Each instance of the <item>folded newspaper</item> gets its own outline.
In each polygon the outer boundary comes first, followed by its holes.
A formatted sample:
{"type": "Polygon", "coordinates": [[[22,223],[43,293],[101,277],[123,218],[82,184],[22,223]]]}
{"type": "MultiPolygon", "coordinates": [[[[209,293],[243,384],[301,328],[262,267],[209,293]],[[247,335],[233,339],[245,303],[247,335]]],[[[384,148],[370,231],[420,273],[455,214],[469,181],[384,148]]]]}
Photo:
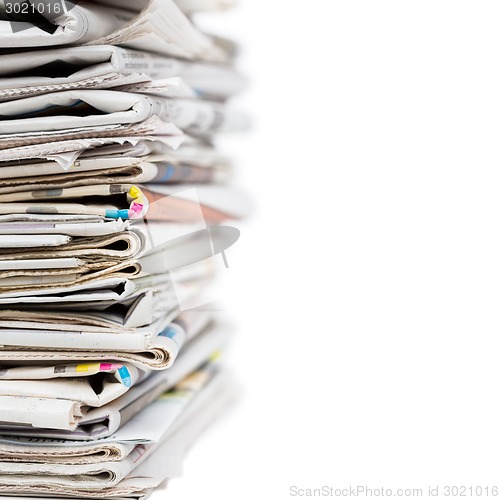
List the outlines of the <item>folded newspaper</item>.
{"type": "Polygon", "coordinates": [[[0,69],[0,101],[7,101],[59,91],[82,89],[129,89],[132,93],[141,89],[141,93],[164,96],[170,91],[178,89],[183,92],[215,99],[225,99],[234,95],[243,89],[245,81],[231,66],[204,62],[183,60],[110,45],[102,45],[40,50],[23,53],[21,58],[16,52],[3,56],[4,64],[0,69]]]}
{"type": "Polygon", "coordinates": [[[219,134],[247,129],[247,116],[231,106],[230,100],[244,88],[245,80],[233,65],[237,49],[233,42],[201,32],[193,21],[192,13],[229,9],[233,0],[0,0],[0,129],[0,497],[142,499],[170,479],[180,475],[185,454],[202,430],[228,406],[235,392],[230,377],[217,358],[231,336],[231,327],[222,319],[212,298],[219,268],[227,269],[227,253],[240,237],[235,224],[252,210],[245,194],[231,186],[233,164],[216,146],[219,134]]]}
{"type": "Polygon", "coordinates": [[[210,61],[225,62],[229,61],[229,55],[214,40],[198,31],[172,0],[114,0],[92,1],[44,0],[24,3],[7,0],[0,0],[0,47],[15,48],[41,47],[67,45],[100,44],[120,45],[151,52],[189,59],[205,59],[210,61]]]}
{"type": "Polygon", "coordinates": [[[230,163],[226,158],[217,155],[210,146],[195,145],[190,147],[186,145],[175,151],[162,149],[160,143],[141,143],[134,146],[125,144],[112,149],[108,146],[84,152],[69,163],[66,169],[61,169],[61,161],[48,155],[44,158],[27,158],[0,162],[0,194],[8,194],[17,192],[36,191],[103,184],[143,184],[147,183],[160,184],[225,184],[230,179],[231,173],[230,163]]]}
{"type": "Polygon", "coordinates": [[[104,496],[111,497],[117,494],[139,494],[157,486],[165,480],[178,476],[182,470],[182,460],[193,439],[232,398],[232,387],[220,371],[209,363],[186,378],[133,418],[113,435],[89,445],[82,442],[77,445],[66,440],[15,438],[4,438],[0,440],[0,491],[15,493],[20,492],[42,494],[47,493],[64,495],[68,488],[71,495],[86,497],[104,496]],[[155,432],[145,431],[151,435],[143,437],[146,424],[155,432]],[[160,466],[154,464],[160,460],[160,466]]]}
{"type": "Polygon", "coordinates": [[[179,134],[180,129],[191,134],[200,136],[220,132],[244,130],[247,126],[246,117],[238,112],[230,110],[224,105],[218,102],[199,99],[177,98],[168,98],[110,90],[75,90],[58,92],[0,103],[0,148],[5,149],[9,147],[43,143],[64,139],[81,139],[87,137],[100,137],[111,136],[126,137],[147,134],[157,136],[166,136],[179,134]]]}
{"type": "MultiPolygon", "coordinates": [[[[227,330],[220,327],[211,327],[189,342],[175,364],[168,370],[161,370],[149,375],[145,380],[130,388],[114,400],[101,407],[90,407],[80,400],[68,399],[63,388],[54,388],[53,398],[19,397],[0,397],[1,406],[0,413],[0,434],[22,436],[49,437],[64,439],[83,440],[100,439],[112,434],[130,418],[196,368],[215,351],[222,349],[227,337],[227,330]]],[[[50,350],[35,356],[22,358],[26,362],[35,361],[40,364],[49,359],[53,363],[61,357],[56,355],[52,357],[50,350]]]]}

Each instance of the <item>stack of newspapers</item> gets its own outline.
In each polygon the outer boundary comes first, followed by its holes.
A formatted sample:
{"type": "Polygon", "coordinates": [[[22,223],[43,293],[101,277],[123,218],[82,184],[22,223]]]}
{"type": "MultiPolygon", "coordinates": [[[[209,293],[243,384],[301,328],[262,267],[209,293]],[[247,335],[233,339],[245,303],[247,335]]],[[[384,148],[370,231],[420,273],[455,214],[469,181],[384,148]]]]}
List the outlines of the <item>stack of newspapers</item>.
{"type": "Polygon", "coordinates": [[[224,409],[235,391],[217,358],[231,330],[215,313],[212,290],[218,268],[227,266],[225,250],[237,241],[240,232],[231,225],[247,213],[245,197],[227,184],[231,174],[230,161],[214,149],[213,134],[245,129],[246,118],[226,103],[245,83],[232,66],[236,47],[227,40],[200,32],[191,19],[193,12],[224,8],[232,2],[216,0],[35,0],[0,0],[0,495],[54,498],[144,498],[156,487],[179,474],[184,454],[203,429],[224,409]]]}

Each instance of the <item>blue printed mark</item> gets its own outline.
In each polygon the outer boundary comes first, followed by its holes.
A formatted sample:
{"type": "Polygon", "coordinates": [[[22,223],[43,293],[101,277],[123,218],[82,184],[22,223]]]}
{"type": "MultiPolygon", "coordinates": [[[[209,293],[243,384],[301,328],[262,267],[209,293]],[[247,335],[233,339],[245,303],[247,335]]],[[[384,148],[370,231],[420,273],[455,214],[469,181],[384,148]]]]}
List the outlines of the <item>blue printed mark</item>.
{"type": "Polygon", "coordinates": [[[121,210],[106,210],[105,218],[118,219],[129,219],[129,210],[127,209],[123,209],[121,210]]]}
{"type": "Polygon", "coordinates": [[[175,328],[171,327],[167,327],[166,329],[159,334],[159,336],[161,336],[169,338],[173,340],[178,334],[178,333],[175,328]]]}
{"type": "Polygon", "coordinates": [[[126,366],[122,366],[118,371],[119,374],[122,382],[127,388],[131,387],[131,377],[129,372],[126,366]]]}
{"type": "Polygon", "coordinates": [[[165,170],[163,174],[160,178],[154,180],[157,182],[166,182],[168,181],[174,176],[175,172],[175,168],[172,164],[168,164],[165,169],[165,170]]]}

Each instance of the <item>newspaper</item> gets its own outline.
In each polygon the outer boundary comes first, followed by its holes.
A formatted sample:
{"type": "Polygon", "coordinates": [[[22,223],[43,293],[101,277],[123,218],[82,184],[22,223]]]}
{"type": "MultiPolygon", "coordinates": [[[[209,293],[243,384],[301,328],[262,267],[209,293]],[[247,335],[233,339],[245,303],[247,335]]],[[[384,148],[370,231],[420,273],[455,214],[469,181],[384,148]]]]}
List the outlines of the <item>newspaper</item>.
{"type": "MultiPolygon", "coordinates": [[[[78,331],[64,330],[66,324],[48,323],[5,322],[14,326],[21,323],[32,328],[0,328],[0,341],[4,347],[0,354],[0,362],[9,362],[26,360],[43,361],[79,361],[83,362],[109,360],[131,363],[142,368],[159,370],[171,367],[183,346],[207,328],[212,318],[211,312],[194,310],[180,314],[176,311],[171,312],[148,326],[132,329],[128,332],[110,333],[110,331],[78,331]],[[46,329],[36,329],[38,325],[46,329]]],[[[55,388],[61,388],[65,384],[58,384],[55,388]]],[[[213,326],[208,329],[217,328],[213,326]]]]}
{"type": "MultiPolygon", "coordinates": [[[[29,269],[25,270],[21,269],[12,269],[0,271],[0,291],[9,293],[13,290],[22,291],[26,291],[51,288],[83,285],[91,288],[98,285],[102,280],[111,279],[130,279],[141,275],[141,265],[137,262],[132,260],[120,262],[110,267],[105,264],[93,266],[89,265],[74,269],[29,269]]],[[[8,243],[4,243],[8,249],[8,244],[11,238],[15,238],[15,236],[8,235],[6,236],[0,236],[0,241],[8,243]]],[[[25,245],[26,237],[22,243],[25,245]]]]}
{"type": "Polygon", "coordinates": [[[130,137],[125,136],[121,137],[106,136],[91,138],[83,138],[71,140],[55,140],[51,142],[27,145],[19,144],[20,140],[0,150],[0,162],[9,166],[8,162],[23,162],[34,159],[44,159],[55,162],[64,170],[68,170],[82,154],[90,152],[95,153],[101,150],[113,149],[115,152],[119,147],[123,151],[129,151],[133,148],[147,148],[146,144],[162,143],[174,149],[178,148],[184,141],[186,137],[178,128],[169,130],[168,134],[155,136],[149,135],[130,137]]]}
{"type": "MultiPolygon", "coordinates": [[[[240,231],[230,226],[214,226],[165,241],[151,236],[135,249],[141,254],[135,259],[117,259],[118,252],[124,253],[131,249],[115,250],[100,249],[99,245],[127,240],[124,236],[137,235],[136,230],[103,237],[76,239],[72,242],[62,242],[53,252],[46,248],[8,248],[6,242],[0,266],[4,270],[0,272],[0,304],[12,303],[15,297],[20,303],[34,301],[41,303],[52,302],[118,300],[130,298],[151,289],[170,289],[178,283],[182,286],[186,283],[190,285],[196,279],[206,284],[213,272],[213,257],[223,252],[238,240],[240,231]],[[57,259],[64,259],[65,268],[57,268],[57,259]],[[73,266],[81,263],[81,269],[73,266]],[[97,249],[92,249],[92,244],[96,245],[97,249]]],[[[24,235],[23,243],[30,238],[37,239],[39,235],[24,235]]],[[[17,236],[0,235],[0,242],[17,236]]],[[[57,237],[61,235],[44,235],[57,237]]]]}
{"type": "Polygon", "coordinates": [[[125,459],[118,462],[105,462],[99,465],[53,465],[48,462],[45,466],[27,463],[19,464],[5,462],[1,465],[13,473],[2,477],[1,494],[49,495],[54,497],[81,498],[145,498],[153,488],[158,486],[167,479],[179,476],[182,472],[182,463],[193,442],[232,399],[234,395],[234,388],[227,378],[219,374],[193,396],[187,406],[183,405],[182,413],[163,426],[164,433],[159,443],[134,449],[125,459]],[[67,472],[72,469],[80,469],[82,473],[78,478],[75,470],[71,485],[66,476],[57,475],[61,471],[67,472]],[[43,470],[43,475],[24,476],[29,469],[43,470]],[[138,464],[131,464],[135,458],[138,464]]]}
{"type": "Polygon", "coordinates": [[[76,304],[70,304],[69,309],[60,305],[48,304],[44,307],[39,304],[35,309],[28,303],[23,309],[23,304],[17,304],[15,309],[0,309],[0,324],[2,328],[14,324],[18,327],[33,326],[49,328],[55,324],[66,325],[63,327],[69,331],[77,331],[82,332],[93,331],[101,333],[127,333],[136,328],[149,325],[172,311],[174,302],[168,290],[149,290],[135,298],[121,303],[100,304],[90,308],[88,303],[81,308],[76,304]]]}
{"type": "Polygon", "coordinates": [[[170,291],[175,286],[175,292],[179,293],[180,285],[186,281],[190,283],[200,279],[201,284],[205,284],[202,280],[207,278],[207,272],[211,272],[213,268],[212,264],[209,260],[198,265],[188,266],[184,273],[183,267],[175,270],[175,280],[172,272],[135,278],[116,277],[97,279],[84,284],[70,284],[66,286],[60,286],[41,285],[23,288],[17,287],[0,293],[0,305],[17,304],[59,304],[71,304],[76,307],[80,301],[86,308],[90,304],[97,307],[103,304],[116,303],[116,304],[131,300],[149,291],[170,291]]]}
{"type": "Polygon", "coordinates": [[[232,226],[252,209],[246,195],[228,185],[232,172],[231,162],[216,150],[217,133],[245,130],[249,119],[229,105],[229,99],[243,88],[244,79],[232,66],[237,47],[233,42],[198,31],[190,16],[196,12],[223,9],[234,3],[230,0],[46,0],[36,1],[0,0],[0,191],[0,496],[37,496],[45,498],[144,498],[155,488],[180,473],[184,453],[204,427],[228,404],[232,387],[214,360],[229,338],[232,326],[221,323],[211,291],[219,267],[228,267],[225,252],[239,239],[239,230],[232,226]]]}
{"type": "MultiPolygon", "coordinates": [[[[162,435],[158,441],[138,444],[133,447],[127,455],[118,460],[103,460],[87,463],[73,460],[81,457],[82,450],[77,449],[76,454],[72,452],[70,463],[65,463],[68,457],[62,454],[63,463],[57,461],[51,452],[49,462],[39,463],[46,457],[39,454],[40,447],[30,450],[28,460],[19,462],[19,454],[23,454],[21,446],[8,446],[7,450],[17,449],[16,460],[0,460],[0,483],[15,485],[22,483],[75,487],[94,489],[114,486],[124,479],[170,437],[171,431],[183,426],[200,412],[205,410],[223,386],[224,380],[221,374],[209,363],[184,380],[173,389],[160,397],[158,401],[149,406],[162,406],[164,414],[156,424],[161,430],[162,435]],[[34,480],[29,476],[35,476],[34,480]]],[[[68,444],[62,451],[68,453],[68,444]]],[[[97,443],[92,447],[95,449],[101,446],[97,443]]],[[[85,450],[93,449],[86,445],[85,450]]]]}
{"type": "Polygon", "coordinates": [[[0,342],[5,350],[16,347],[59,349],[74,349],[76,357],[79,351],[98,350],[107,351],[118,350],[128,352],[139,352],[151,349],[165,350],[168,361],[168,366],[172,364],[184,342],[198,333],[211,321],[212,313],[206,310],[192,310],[179,313],[178,308],[174,307],[151,324],[143,327],[119,330],[102,328],[97,328],[93,326],[82,327],[76,324],[71,329],[71,325],[61,324],[56,320],[41,322],[22,320],[2,320],[0,328],[0,342]]]}
{"type": "MultiPolygon", "coordinates": [[[[127,167],[127,158],[141,158],[150,154],[169,155],[173,162],[181,162],[203,166],[210,166],[224,158],[217,154],[209,141],[196,139],[186,135],[179,131],[176,135],[133,137],[113,137],[87,138],[79,140],[59,141],[29,146],[10,147],[0,151],[0,165],[7,168],[17,164],[20,168],[21,177],[24,177],[24,165],[41,160],[45,160],[52,163],[56,174],[65,172],[78,167],[77,160],[89,158],[97,161],[104,157],[112,157],[113,167],[118,159],[122,157],[127,167]]],[[[87,169],[92,170],[88,163],[87,169]]],[[[13,171],[6,170],[7,174],[13,171]]]]}
{"type": "MultiPolygon", "coordinates": [[[[0,421],[16,423],[46,428],[73,430],[82,417],[85,422],[87,413],[93,408],[103,408],[149,377],[149,372],[128,364],[104,363],[93,363],[68,366],[40,367],[4,369],[0,373],[0,421]],[[109,372],[113,367],[116,376],[108,379],[83,377],[89,371],[103,372],[107,368],[109,372]],[[57,374],[79,374],[79,377],[67,380],[57,374]],[[35,406],[37,411],[33,412],[35,406]]],[[[55,330],[36,330],[36,324],[28,324],[32,330],[0,329],[0,337],[5,349],[22,345],[34,349],[40,346],[47,349],[63,349],[78,344],[78,350],[89,348],[100,349],[102,355],[112,358],[111,349],[128,351],[133,344],[138,342],[140,333],[115,335],[109,333],[104,335],[93,332],[64,332],[61,325],[55,323],[51,325],[55,330]]],[[[162,320],[162,324],[168,322],[168,327],[156,334],[161,338],[149,340],[147,330],[142,332],[144,344],[151,344],[159,351],[161,345],[165,351],[164,357],[168,359],[164,367],[171,366],[184,344],[193,338],[206,327],[210,319],[210,315],[204,311],[195,313],[185,313],[172,321],[167,317],[162,320]]],[[[73,358],[78,358],[77,352],[73,358]]]]}
{"type": "Polygon", "coordinates": [[[0,421],[45,427],[70,429],[74,428],[78,419],[83,413],[85,408],[101,408],[123,395],[132,387],[138,384],[149,376],[149,372],[128,364],[104,363],[29,367],[3,368],[0,373],[0,421]]]}
{"type": "Polygon", "coordinates": [[[219,223],[232,219],[239,219],[250,210],[250,205],[242,192],[225,186],[186,185],[172,187],[161,184],[136,185],[131,184],[94,184],[92,185],[53,189],[38,189],[34,186],[28,186],[31,190],[0,194],[0,215],[32,214],[88,215],[106,219],[126,220],[147,218],[152,221],[185,222],[195,219],[200,216],[200,206],[202,215],[206,221],[219,223]],[[73,202],[77,197],[80,203],[73,202]],[[236,200],[236,205],[230,204],[236,200]]]}
{"type": "Polygon", "coordinates": [[[0,161],[11,159],[11,152],[24,158],[27,153],[31,155],[56,155],[65,165],[70,165],[74,151],[84,149],[90,144],[106,144],[124,142],[136,143],[143,140],[160,141],[166,144],[179,145],[183,140],[183,133],[179,128],[170,123],[166,123],[157,117],[154,116],[142,122],[127,124],[118,124],[98,127],[69,129],[62,132],[58,130],[52,131],[41,131],[32,133],[14,134],[0,134],[0,161]],[[71,148],[72,155],[68,159],[67,155],[62,156],[59,151],[61,141],[66,146],[71,148]],[[8,155],[3,154],[4,149],[8,150],[8,155]],[[52,142],[57,143],[54,147],[52,142]]]}
{"type": "MultiPolygon", "coordinates": [[[[140,383],[132,387],[121,396],[101,407],[82,408],[81,415],[74,411],[74,401],[60,398],[50,400],[32,399],[33,404],[29,406],[25,405],[25,398],[12,398],[11,407],[17,412],[14,416],[0,408],[0,434],[41,438],[66,439],[85,441],[101,439],[112,435],[135,415],[167,390],[171,389],[183,378],[202,364],[213,352],[221,349],[227,338],[228,330],[220,325],[211,325],[185,345],[182,353],[170,369],[155,372],[140,383]]],[[[33,359],[28,355],[24,358],[27,362],[33,359]]],[[[36,362],[44,361],[44,357],[40,356],[36,362]]],[[[76,355],[72,359],[80,357],[76,355]]]]}
{"type": "Polygon", "coordinates": [[[71,187],[64,189],[34,190],[22,192],[12,192],[0,195],[0,214],[37,213],[33,209],[49,200],[57,200],[57,203],[50,203],[55,210],[50,213],[55,213],[95,215],[107,219],[118,219],[125,220],[144,217],[148,208],[148,201],[139,187],[131,184],[107,184],[95,184],[97,185],[71,187]],[[91,197],[122,199],[122,204],[77,204],[58,200],[71,199],[69,200],[90,198],[91,197]]]}
{"type": "Polygon", "coordinates": [[[175,420],[183,413],[185,408],[195,397],[199,400],[212,397],[212,388],[218,385],[210,383],[211,389],[207,390],[207,384],[219,376],[220,370],[217,363],[210,361],[179,382],[172,390],[167,392],[134,416],[111,436],[95,441],[74,441],[62,439],[55,440],[48,438],[12,436],[0,436],[0,462],[21,462],[25,463],[40,462],[68,465],[75,464],[79,465],[96,464],[120,461],[126,458],[135,448],[148,446],[159,442],[163,440],[167,431],[175,420]],[[203,397],[199,397],[203,388],[203,397]]]}
{"type": "MultiPolygon", "coordinates": [[[[225,250],[235,243],[240,235],[235,227],[206,225],[211,214],[207,211],[205,219],[201,211],[205,206],[176,194],[159,199],[160,207],[155,207],[156,211],[163,209],[175,220],[178,206],[187,208],[182,214],[186,221],[169,223],[153,220],[139,221],[131,226],[120,218],[114,222],[106,218],[66,215],[53,215],[26,213],[0,215],[0,246],[2,253],[0,260],[0,297],[12,296],[16,289],[20,296],[27,296],[29,291],[38,290],[43,294],[62,289],[66,291],[102,288],[115,278],[133,279],[137,283],[143,283],[150,274],[165,274],[205,260],[225,250]]],[[[196,268],[195,276],[199,277],[205,269],[210,270],[210,262],[196,268]]],[[[158,282],[163,283],[168,276],[158,276],[158,282]]],[[[35,212],[37,205],[32,205],[33,209],[28,211],[35,212]]],[[[186,270],[188,280],[191,271],[186,270]]],[[[219,203],[225,203],[222,196],[219,203]]],[[[230,214],[223,214],[225,220],[230,214]]]]}
{"type": "Polygon", "coordinates": [[[104,405],[120,396],[130,388],[145,379],[149,373],[129,364],[103,363],[48,366],[27,366],[5,367],[0,370],[0,397],[12,395],[23,397],[56,398],[69,394],[72,399],[88,406],[99,407],[104,405]]]}
{"type": "Polygon", "coordinates": [[[178,424],[171,429],[167,438],[143,463],[115,487],[101,490],[97,495],[88,490],[79,490],[78,494],[82,494],[86,497],[97,497],[101,496],[106,497],[120,495],[147,495],[148,491],[159,486],[165,480],[182,475],[182,465],[185,457],[195,441],[206,428],[233,400],[235,392],[234,387],[231,382],[227,381],[225,387],[220,389],[217,394],[203,412],[198,413],[185,425],[178,424]]]}
{"type": "Polygon", "coordinates": [[[115,88],[128,89],[133,92],[174,96],[171,91],[190,92],[183,82],[199,96],[205,96],[220,99],[225,99],[241,91],[246,81],[231,66],[189,61],[165,57],[155,54],[108,45],[74,47],[23,52],[21,58],[19,53],[6,54],[2,56],[3,64],[0,68],[0,102],[12,100],[59,91],[82,89],[111,89],[115,88]],[[52,72],[47,68],[54,68],[52,72]]]}
{"type": "Polygon", "coordinates": [[[172,0],[133,0],[121,1],[113,7],[111,2],[102,2],[80,1],[75,3],[65,0],[58,2],[42,2],[30,4],[19,12],[15,11],[16,3],[5,0],[0,1],[0,47],[8,48],[23,47],[42,47],[64,45],[101,44],[121,45],[137,49],[190,59],[203,59],[221,62],[228,61],[228,54],[211,39],[198,31],[172,0]],[[42,17],[42,23],[33,22],[35,16],[42,17]],[[25,15],[21,21],[17,20],[19,15],[25,15]],[[41,23],[50,25],[43,28],[41,23]]]}
{"type": "Polygon", "coordinates": [[[174,133],[179,129],[195,134],[204,134],[244,129],[247,125],[246,117],[238,112],[229,110],[221,103],[199,99],[164,98],[110,90],[70,90],[20,99],[15,101],[0,103],[0,136],[4,142],[9,138],[19,137],[42,137],[46,140],[55,136],[59,140],[69,135],[84,132],[85,134],[100,133],[120,127],[125,128],[135,124],[150,123],[153,118],[160,122],[154,129],[160,131],[166,127],[174,133]]]}
{"type": "Polygon", "coordinates": [[[33,191],[46,191],[50,189],[63,189],[71,187],[113,184],[129,184],[154,183],[163,184],[212,183],[217,184],[226,182],[231,175],[229,162],[223,157],[214,155],[210,157],[205,149],[200,152],[194,152],[190,155],[173,152],[153,153],[141,156],[133,156],[134,152],[117,154],[90,156],[84,153],[65,169],[56,160],[27,159],[23,161],[0,162],[0,194],[33,191]]]}

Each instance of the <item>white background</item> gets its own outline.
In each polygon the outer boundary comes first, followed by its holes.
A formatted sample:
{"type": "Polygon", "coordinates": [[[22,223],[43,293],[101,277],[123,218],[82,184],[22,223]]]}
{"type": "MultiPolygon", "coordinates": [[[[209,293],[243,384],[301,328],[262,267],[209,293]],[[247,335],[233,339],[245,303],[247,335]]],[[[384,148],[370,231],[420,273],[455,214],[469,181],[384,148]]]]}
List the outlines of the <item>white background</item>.
{"type": "Polygon", "coordinates": [[[227,254],[231,267],[225,304],[240,324],[229,358],[243,389],[239,405],[198,442],[185,464],[185,478],[173,481],[167,491],[157,493],[154,499],[288,499],[290,487],[353,486],[425,488],[430,485],[500,486],[499,296],[500,292],[500,4],[496,1],[426,0],[274,1],[245,0],[233,13],[207,15],[206,24],[239,40],[245,50],[240,64],[254,81],[240,103],[254,116],[254,133],[222,144],[238,158],[239,183],[251,193],[258,208],[236,247],[227,254]]]}

